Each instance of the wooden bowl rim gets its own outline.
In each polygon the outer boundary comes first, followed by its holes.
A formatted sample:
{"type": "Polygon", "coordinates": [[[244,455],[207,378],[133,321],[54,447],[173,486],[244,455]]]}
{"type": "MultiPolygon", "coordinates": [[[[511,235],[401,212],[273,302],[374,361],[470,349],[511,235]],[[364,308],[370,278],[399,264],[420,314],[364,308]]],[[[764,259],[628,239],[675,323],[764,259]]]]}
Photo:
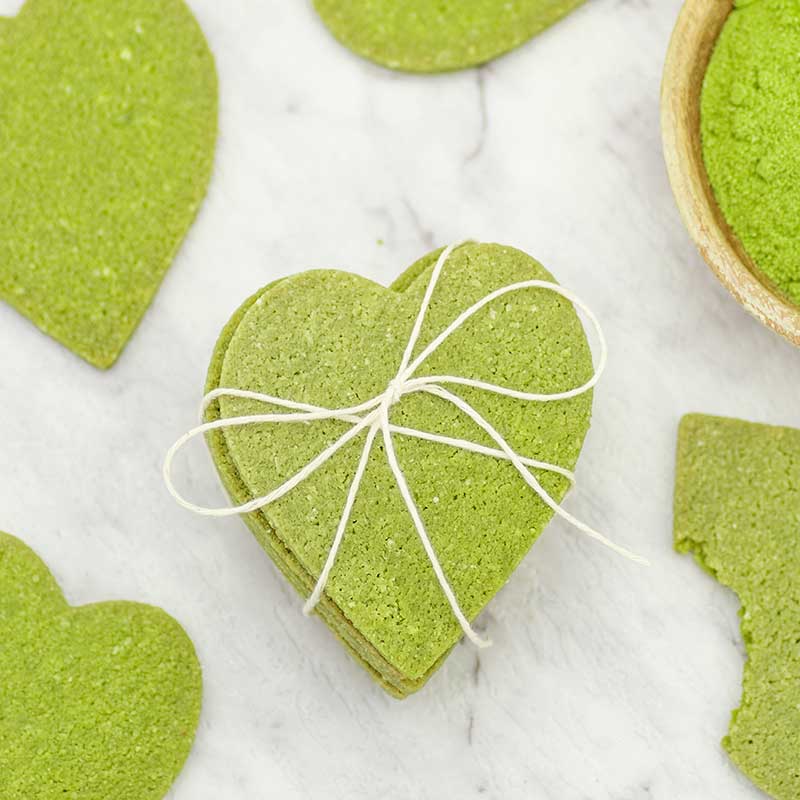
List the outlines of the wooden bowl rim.
{"type": "MultiPolygon", "coordinates": [[[[733,10],[733,0],[685,0],[672,35],[665,62],[661,95],[661,122],[664,153],[669,178],[683,221],[706,263],[738,302],[760,321],[796,345],[800,346],[800,308],[767,284],[735,235],[726,222],[714,196],[699,148],[699,107],[693,107],[694,115],[686,112],[692,103],[699,102],[699,91],[694,98],[692,77],[698,66],[696,49],[685,48],[687,39],[691,40],[693,30],[697,38],[697,21],[719,13],[718,1],[730,5],[725,20],[733,10]],[[686,156],[694,151],[698,154],[694,159],[686,156]],[[696,129],[692,124],[693,118],[698,124],[696,129]]],[[[707,67],[706,63],[701,65],[703,76],[707,67]]]]}

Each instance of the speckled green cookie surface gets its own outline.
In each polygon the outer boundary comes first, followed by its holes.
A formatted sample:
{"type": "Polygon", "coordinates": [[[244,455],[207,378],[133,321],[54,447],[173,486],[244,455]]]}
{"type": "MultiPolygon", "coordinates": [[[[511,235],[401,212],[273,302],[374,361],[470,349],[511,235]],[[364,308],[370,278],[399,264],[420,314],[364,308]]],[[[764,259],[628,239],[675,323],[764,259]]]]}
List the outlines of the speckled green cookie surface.
{"type": "MultiPolygon", "coordinates": [[[[437,253],[431,253],[412,267],[389,290],[348,272],[320,271],[298,274],[267,287],[244,304],[221,335],[211,366],[208,387],[244,388],[329,407],[355,404],[383,392],[397,369],[437,253]]],[[[380,447],[377,443],[319,613],[354,653],[394,693],[403,695],[420,687],[460,637],[461,631],[443,597],[380,447]]],[[[553,515],[507,463],[440,445],[397,436],[397,453],[440,559],[464,611],[472,619],[500,589],[553,515]]],[[[470,320],[421,369],[419,374],[459,374],[531,391],[554,392],[581,385],[592,373],[591,354],[580,322],[569,302],[546,290],[531,289],[497,301],[470,320]]],[[[327,556],[364,437],[351,443],[317,473],[277,503],[245,518],[263,546],[302,593],[308,593],[327,556]]],[[[340,422],[322,422],[309,425],[261,425],[229,430],[209,438],[215,462],[235,503],[264,494],[291,475],[345,430],[340,422]]],[[[460,386],[457,391],[501,430],[517,451],[567,467],[575,465],[590,421],[591,395],[549,404],[527,403],[460,386]]],[[[520,251],[496,245],[467,245],[455,251],[445,266],[426,320],[418,350],[468,306],[496,288],[521,280],[552,277],[538,263],[520,251]]],[[[430,396],[406,396],[392,411],[392,422],[489,444],[482,431],[445,402],[430,396]]],[[[265,405],[225,398],[210,416],[264,413],[265,405]]],[[[556,499],[568,488],[561,477],[543,473],[539,478],[556,499]]]]}
{"type": "Polygon", "coordinates": [[[744,673],[741,707],[733,713],[729,734],[723,743],[734,761],[758,786],[778,800],[796,800],[800,795],[800,430],[690,414],[682,422],[679,433],[675,511],[675,541],[678,551],[694,553],[700,564],[718,580],[735,591],[741,600],[741,627],[748,655],[744,673]]]}
{"type": "Polygon", "coordinates": [[[97,367],[108,367],[115,361],[148,307],[202,201],[211,172],[217,125],[217,82],[214,64],[201,29],[182,0],[28,0],[16,18],[0,20],[0,296],[49,334],[97,367]]]}
{"type": "Polygon", "coordinates": [[[738,0],[720,35],[707,70],[702,95],[702,136],[704,160],[714,192],[723,214],[766,281],[792,302],[800,305],[800,139],[796,125],[800,112],[800,0],[738,0]]]}
{"type": "Polygon", "coordinates": [[[439,2],[428,0],[313,0],[318,12],[333,34],[347,47],[356,53],[389,68],[417,72],[436,72],[461,69],[484,63],[519,46],[582,4],[583,0],[446,0],[439,2]]]}
{"type": "Polygon", "coordinates": [[[36,555],[17,538],[0,533],[0,799],[5,800],[162,800],[181,769],[191,747],[199,715],[201,699],[201,672],[192,643],[178,624],[161,609],[129,602],[110,602],[75,608],[68,605],[50,572],[36,555]]]}

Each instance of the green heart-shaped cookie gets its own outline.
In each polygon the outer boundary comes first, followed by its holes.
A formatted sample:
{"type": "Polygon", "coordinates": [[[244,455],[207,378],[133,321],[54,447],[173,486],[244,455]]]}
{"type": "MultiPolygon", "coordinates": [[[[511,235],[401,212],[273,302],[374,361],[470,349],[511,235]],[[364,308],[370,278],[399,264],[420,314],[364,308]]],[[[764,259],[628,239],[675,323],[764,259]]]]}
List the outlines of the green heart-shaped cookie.
{"type": "MultiPolygon", "coordinates": [[[[306,272],[272,284],[246,302],[222,332],[209,373],[208,388],[238,388],[332,408],[356,405],[384,392],[397,371],[437,255],[433,252],[414,265],[389,290],[353,274],[331,271],[306,272]]],[[[436,579],[378,440],[375,444],[339,554],[317,611],[344,643],[389,691],[402,696],[420,687],[462,635],[436,579]]],[[[462,609],[471,620],[502,587],[553,515],[508,462],[430,442],[395,436],[398,457],[437,554],[462,609]]],[[[568,300],[539,287],[503,297],[476,314],[422,365],[416,376],[448,374],[487,381],[529,392],[560,392],[582,385],[593,373],[591,354],[581,323],[568,300]]],[[[363,434],[280,501],[245,518],[260,543],[301,593],[309,594],[328,554],[363,443],[363,434]]],[[[319,421],[308,424],[263,424],[211,432],[210,443],[215,462],[235,505],[257,498],[283,482],[349,428],[345,422],[319,421]]],[[[519,453],[570,468],[576,463],[590,421],[591,393],[559,402],[531,403],[460,385],[456,391],[488,419],[519,453]]],[[[417,353],[464,310],[496,288],[531,279],[552,280],[548,272],[528,255],[507,247],[475,244],[458,247],[446,262],[423,326],[417,353]]],[[[416,394],[403,397],[390,411],[395,424],[492,445],[487,436],[461,412],[438,397],[416,394]]],[[[225,396],[209,408],[209,419],[265,412],[264,404],[225,396]]],[[[563,476],[543,472],[538,477],[553,497],[560,500],[568,486],[563,476]]]]}
{"type": "Polygon", "coordinates": [[[113,364],[150,303],[202,201],[211,172],[217,125],[217,81],[213,59],[199,26],[182,0],[28,0],[17,17],[0,23],[0,296],[55,338],[99,368],[113,364]]]}
{"type": "Polygon", "coordinates": [[[52,575],[36,554],[15,537],[0,533],[0,796],[5,800],[161,800],[178,774],[190,750],[199,716],[201,699],[201,672],[193,646],[181,627],[161,609],[134,603],[110,602],[76,608],[68,606],[52,575]]]}
{"type": "Polygon", "coordinates": [[[741,601],[741,628],[747,652],[740,709],[734,712],[724,745],[734,761],[757,785],[777,800],[796,800],[800,795],[800,430],[692,414],[684,418],[680,426],[675,497],[675,545],[680,552],[693,552],[701,565],[719,581],[736,592],[741,601]]]}
{"type": "Polygon", "coordinates": [[[582,4],[584,0],[445,0],[434,2],[430,0],[314,0],[317,11],[336,38],[354,52],[386,67],[414,72],[436,72],[461,69],[484,63],[519,46],[582,4]]]}

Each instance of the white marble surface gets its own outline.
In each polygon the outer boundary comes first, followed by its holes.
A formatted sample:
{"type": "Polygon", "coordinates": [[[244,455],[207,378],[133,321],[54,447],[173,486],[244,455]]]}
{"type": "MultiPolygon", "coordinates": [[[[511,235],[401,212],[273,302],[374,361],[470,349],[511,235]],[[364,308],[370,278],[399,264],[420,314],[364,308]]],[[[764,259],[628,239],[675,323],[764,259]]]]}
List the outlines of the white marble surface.
{"type": "MultiPolygon", "coordinates": [[[[420,78],[393,74],[354,58],[330,38],[306,0],[192,0],[217,57],[222,88],[221,140],[209,200],[150,312],[117,367],[101,374],[43,336],[7,307],[0,307],[0,527],[25,539],[51,564],[71,603],[123,597],[162,605],[183,622],[196,642],[205,672],[205,704],[195,750],[170,797],[174,800],[335,798],[552,800],[746,800],[760,795],[729,763],[719,744],[738,699],[743,658],[734,597],[670,548],[675,425],[684,411],[699,410],[800,426],[800,353],[752,320],[717,284],[689,242],[673,204],[660,152],[658,97],[661,66],[679,0],[591,0],[569,19],[515,53],[479,71],[420,78]],[[580,488],[568,501],[571,509],[652,558],[649,571],[622,561],[560,524],[553,524],[482,619],[497,644],[481,654],[462,644],[424,691],[401,704],[386,697],[345,655],[319,621],[302,618],[299,604],[240,521],[197,519],[175,506],[161,485],[159,467],[165,448],[193,419],[217,331],[244,297],[273,278],[313,266],[346,268],[386,282],[430,247],[468,236],[514,244],[538,257],[589,301],[604,322],[612,349],[611,367],[596,399],[595,421],[579,468],[580,488]]],[[[209,462],[197,450],[190,479],[195,497],[221,499],[209,462]]],[[[0,10],[10,12],[20,0],[0,0],[0,10]]]]}

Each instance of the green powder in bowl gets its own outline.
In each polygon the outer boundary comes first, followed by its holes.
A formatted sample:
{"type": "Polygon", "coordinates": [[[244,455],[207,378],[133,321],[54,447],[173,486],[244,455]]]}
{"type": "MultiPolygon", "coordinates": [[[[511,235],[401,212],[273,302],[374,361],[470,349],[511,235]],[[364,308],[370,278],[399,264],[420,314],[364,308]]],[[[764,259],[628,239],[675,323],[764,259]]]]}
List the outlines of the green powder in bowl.
{"type": "Polygon", "coordinates": [[[800,305],[800,0],[735,0],[734,7],[721,33],[706,73],[701,100],[701,127],[703,155],[710,182],[723,215],[767,283],[793,303],[800,305]]]}

